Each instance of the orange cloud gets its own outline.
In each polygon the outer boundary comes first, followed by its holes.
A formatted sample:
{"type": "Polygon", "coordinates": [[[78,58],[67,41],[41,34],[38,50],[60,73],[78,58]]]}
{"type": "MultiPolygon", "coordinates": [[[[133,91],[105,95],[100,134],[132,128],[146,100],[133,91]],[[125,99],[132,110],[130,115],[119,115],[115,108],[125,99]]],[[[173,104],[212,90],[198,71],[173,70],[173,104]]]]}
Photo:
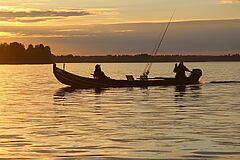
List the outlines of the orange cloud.
{"type": "Polygon", "coordinates": [[[30,23],[35,22],[45,21],[57,19],[62,19],[68,17],[77,17],[90,15],[94,15],[94,13],[84,10],[80,9],[76,10],[70,9],[72,10],[39,10],[21,11],[11,11],[13,10],[0,11],[0,19],[1,21],[16,22],[30,23]]]}
{"type": "MultiPolygon", "coordinates": [[[[60,54],[76,53],[88,55],[93,54],[105,54],[109,53],[116,54],[147,53],[152,50],[153,45],[155,42],[159,33],[165,28],[166,23],[159,23],[130,23],[91,25],[66,25],[44,26],[0,26],[0,41],[5,42],[18,41],[25,44],[32,43],[43,43],[51,46],[53,53],[62,53],[60,54]]],[[[240,49],[239,43],[240,39],[239,34],[240,33],[239,29],[240,19],[231,20],[211,20],[197,21],[177,22],[173,22],[170,27],[165,40],[164,41],[162,51],[168,53],[189,53],[193,54],[203,52],[201,53],[219,52],[219,54],[223,54],[223,52],[230,53],[239,53],[240,49]]]]}

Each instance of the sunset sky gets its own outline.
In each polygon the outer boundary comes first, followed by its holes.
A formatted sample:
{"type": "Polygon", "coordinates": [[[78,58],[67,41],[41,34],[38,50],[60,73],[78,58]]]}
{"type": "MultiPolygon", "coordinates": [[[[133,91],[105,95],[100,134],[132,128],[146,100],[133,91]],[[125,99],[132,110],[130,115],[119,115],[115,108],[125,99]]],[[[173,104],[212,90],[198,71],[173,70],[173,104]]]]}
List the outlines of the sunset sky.
{"type": "Polygon", "coordinates": [[[159,35],[165,26],[175,8],[176,12],[174,18],[174,23],[172,23],[167,34],[161,49],[162,54],[215,54],[240,53],[240,0],[136,0],[0,0],[0,42],[11,42],[15,41],[23,43],[27,46],[29,43],[36,44],[42,43],[50,46],[54,54],[94,55],[150,53],[159,35]]]}

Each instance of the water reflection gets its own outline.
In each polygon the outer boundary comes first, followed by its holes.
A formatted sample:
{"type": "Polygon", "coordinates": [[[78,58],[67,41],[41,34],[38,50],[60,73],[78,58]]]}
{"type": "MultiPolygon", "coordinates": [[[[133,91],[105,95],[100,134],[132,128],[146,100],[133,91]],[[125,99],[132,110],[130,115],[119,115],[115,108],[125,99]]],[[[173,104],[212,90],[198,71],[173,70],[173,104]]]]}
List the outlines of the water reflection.
{"type": "Polygon", "coordinates": [[[61,88],[57,90],[54,94],[54,98],[63,97],[67,94],[65,93],[71,93],[75,91],[76,91],[76,89],[71,87],[63,87],[65,88],[61,88]]]}
{"type": "MultiPolygon", "coordinates": [[[[107,89],[95,88],[97,89],[85,89],[87,90],[78,89],[71,87],[63,87],[65,88],[61,88],[54,92],[56,93],[53,94],[53,98],[56,105],[57,105],[62,102],[62,105],[66,105],[65,104],[64,102],[68,99],[71,99],[72,97],[73,101],[70,101],[72,103],[78,103],[77,100],[78,95],[79,97],[79,93],[88,92],[90,91],[90,93],[94,93],[96,95],[100,95],[104,93],[107,89]]],[[[69,100],[68,102],[69,104],[69,100]]]]}
{"type": "MultiPolygon", "coordinates": [[[[64,96],[67,95],[69,93],[80,92],[81,90],[82,89],[78,89],[71,87],[63,87],[65,88],[61,88],[57,90],[54,94],[54,99],[60,99],[58,98],[62,99],[66,97],[64,96]]],[[[107,89],[100,88],[96,88],[94,89],[93,89],[96,95],[97,94],[103,94],[107,89]]],[[[91,90],[90,88],[89,90],[91,90]]]]}
{"type": "Polygon", "coordinates": [[[186,93],[187,90],[189,92],[190,89],[191,92],[190,93],[201,93],[198,91],[201,91],[202,86],[199,84],[196,85],[188,85],[190,86],[183,85],[179,85],[175,86],[175,91],[176,95],[174,96],[178,97],[180,94],[180,96],[184,96],[186,93]]]}
{"type": "Polygon", "coordinates": [[[184,93],[186,90],[186,85],[177,85],[175,88],[175,92],[184,93]]]}
{"type": "Polygon", "coordinates": [[[195,85],[190,85],[191,95],[192,98],[200,98],[200,97],[202,93],[202,84],[199,84],[195,85]]]}
{"type": "Polygon", "coordinates": [[[184,107],[184,102],[187,102],[191,100],[192,101],[196,101],[201,95],[201,87],[203,87],[199,84],[195,85],[191,85],[185,86],[187,85],[181,85],[175,86],[175,102],[179,104],[182,107],[184,107]]]}
{"type": "Polygon", "coordinates": [[[108,89],[100,88],[96,88],[94,89],[95,93],[96,94],[102,94],[108,89]]]}
{"type": "MultiPolygon", "coordinates": [[[[65,100],[68,95],[74,93],[75,96],[78,93],[84,92],[93,93],[96,95],[102,95],[108,90],[112,91],[119,90],[117,89],[116,88],[108,89],[104,88],[86,89],[85,90],[72,88],[73,87],[63,87],[65,88],[61,88],[56,91],[53,96],[54,101],[60,101],[65,100]]],[[[201,94],[201,90],[202,86],[200,85],[187,85],[189,86],[183,85],[177,85],[179,86],[175,86],[175,99],[176,101],[181,100],[183,100],[184,96],[188,95],[193,98],[198,98],[201,94]]],[[[131,88],[119,88],[119,89],[120,90],[127,93],[135,92],[136,90],[136,88],[129,87],[131,88]]],[[[137,90],[140,90],[144,95],[148,95],[149,93],[149,88],[137,88],[137,90]]],[[[167,90],[165,89],[169,87],[162,87],[157,89],[161,90],[167,90]]],[[[152,89],[151,87],[150,90],[152,89]]],[[[156,89],[155,87],[154,90],[156,89]]]]}
{"type": "MultiPolygon", "coordinates": [[[[206,83],[202,85],[188,85],[184,87],[167,86],[151,87],[147,89],[137,88],[113,88],[97,92],[93,89],[85,90],[80,90],[69,87],[61,88],[61,86],[52,75],[52,65],[15,66],[15,65],[8,66],[2,65],[0,69],[1,76],[0,97],[0,159],[125,159],[186,159],[190,160],[215,159],[238,160],[240,155],[239,134],[240,118],[239,83],[215,84],[206,83]]],[[[209,81],[220,80],[239,80],[239,63],[206,63],[198,63],[203,66],[206,74],[204,78],[209,81]],[[226,69],[228,72],[219,72],[226,69]],[[219,69],[218,73],[215,69],[219,69]]],[[[114,74],[117,68],[122,69],[114,75],[119,79],[126,71],[127,67],[131,73],[137,73],[140,65],[132,64],[108,64],[109,68],[109,74],[114,74]]],[[[93,64],[69,64],[68,69],[76,73],[84,73],[88,76],[93,64]]],[[[160,68],[167,73],[168,71],[166,65],[172,66],[172,64],[163,63],[154,65],[157,74],[160,68]]]]}

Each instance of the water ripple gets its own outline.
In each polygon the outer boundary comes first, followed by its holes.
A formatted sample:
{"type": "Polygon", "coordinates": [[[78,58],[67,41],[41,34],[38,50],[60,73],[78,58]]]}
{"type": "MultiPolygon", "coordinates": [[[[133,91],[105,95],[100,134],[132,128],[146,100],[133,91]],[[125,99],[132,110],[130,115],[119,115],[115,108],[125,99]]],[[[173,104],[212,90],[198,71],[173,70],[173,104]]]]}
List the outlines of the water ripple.
{"type": "MultiPolygon", "coordinates": [[[[0,93],[0,159],[120,159],[153,159],[180,160],[225,159],[238,160],[240,156],[240,123],[239,118],[240,108],[239,93],[240,85],[236,83],[240,78],[240,69],[238,63],[228,63],[222,66],[232,71],[224,77],[213,71],[216,64],[208,63],[191,63],[192,68],[196,65],[204,69],[204,77],[207,81],[226,82],[222,83],[206,83],[198,85],[137,88],[115,88],[99,90],[92,89],[82,90],[66,87],[58,83],[52,74],[51,65],[15,66],[0,66],[1,82],[0,93]]],[[[92,68],[94,64],[69,64],[68,69],[76,73],[84,73],[92,68]]],[[[137,64],[117,64],[123,70],[119,70],[119,77],[125,74],[125,68],[132,69],[141,72],[137,64]]],[[[154,64],[156,72],[151,73],[158,76],[159,68],[167,74],[168,68],[173,66],[169,63],[154,64]]],[[[103,64],[109,67],[107,73],[111,74],[114,69],[111,64],[103,64]]]]}

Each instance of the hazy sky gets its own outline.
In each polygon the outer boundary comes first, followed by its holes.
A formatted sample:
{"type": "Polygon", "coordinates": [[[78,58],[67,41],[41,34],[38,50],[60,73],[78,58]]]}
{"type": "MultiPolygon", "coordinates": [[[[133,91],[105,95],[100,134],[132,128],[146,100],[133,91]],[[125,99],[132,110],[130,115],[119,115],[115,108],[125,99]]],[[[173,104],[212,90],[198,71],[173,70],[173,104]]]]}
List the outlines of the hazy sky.
{"type": "Polygon", "coordinates": [[[181,53],[188,54],[217,54],[234,53],[240,51],[240,0],[141,0],[0,0],[0,40],[2,43],[16,41],[24,43],[26,45],[30,43],[36,44],[41,43],[45,45],[50,45],[54,54],[77,54],[81,55],[112,54],[149,53],[152,49],[157,38],[165,26],[173,11],[176,7],[176,13],[174,17],[175,23],[172,23],[170,27],[161,49],[162,53],[167,54],[177,54],[181,53]]]}

